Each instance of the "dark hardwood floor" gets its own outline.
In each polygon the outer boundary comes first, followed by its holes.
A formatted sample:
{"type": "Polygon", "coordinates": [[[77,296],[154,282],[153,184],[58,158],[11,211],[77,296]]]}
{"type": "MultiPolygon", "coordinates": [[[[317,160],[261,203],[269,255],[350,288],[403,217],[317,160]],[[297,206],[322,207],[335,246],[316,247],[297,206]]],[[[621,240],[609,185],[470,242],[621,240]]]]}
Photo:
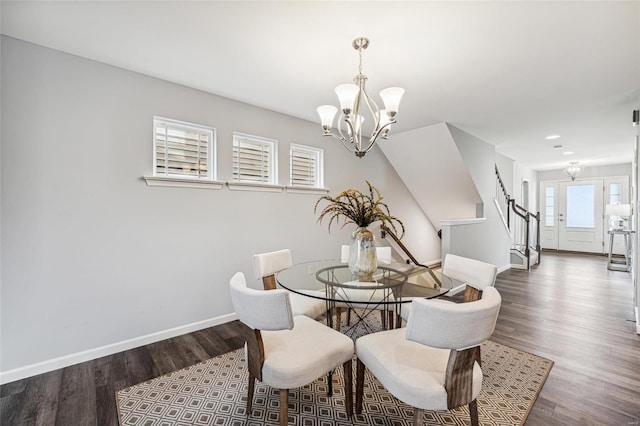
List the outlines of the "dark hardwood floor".
{"type": "MultiPolygon", "coordinates": [[[[527,425],[609,425],[640,426],[640,337],[635,332],[632,303],[632,285],[629,273],[607,271],[605,257],[570,254],[543,253],[541,265],[530,271],[510,270],[499,275],[496,284],[504,299],[495,333],[491,340],[554,360],[555,365],[527,421],[527,425]]],[[[120,389],[195,363],[242,346],[237,321],[226,324],[0,386],[0,425],[118,425],[114,392],[120,389]]]]}

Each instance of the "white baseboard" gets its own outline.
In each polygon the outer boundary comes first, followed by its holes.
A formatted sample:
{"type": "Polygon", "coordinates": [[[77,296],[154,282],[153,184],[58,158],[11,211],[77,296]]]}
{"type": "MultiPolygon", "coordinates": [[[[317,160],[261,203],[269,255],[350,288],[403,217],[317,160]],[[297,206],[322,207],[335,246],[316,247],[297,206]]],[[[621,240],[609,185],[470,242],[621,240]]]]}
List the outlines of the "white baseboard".
{"type": "Polygon", "coordinates": [[[640,312],[638,306],[635,307],[636,326],[636,333],[639,334],[640,334],[640,312]]]}
{"type": "Polygon", "coordinates": [[[500,273],[508,270],[511,269],[511,265],[507,264],[497,269],[497,273],[500,273]]]}
{"type": "Polygon", "coordinates": [[[72,354],[67,355],[6,371],[0,372],[0,384],[4,384],[73,365],[134,348],[196,331],[218,325],[235,320],[238,316],[234,313],[217,317],[161,331],[130,339],[72,354]]]}

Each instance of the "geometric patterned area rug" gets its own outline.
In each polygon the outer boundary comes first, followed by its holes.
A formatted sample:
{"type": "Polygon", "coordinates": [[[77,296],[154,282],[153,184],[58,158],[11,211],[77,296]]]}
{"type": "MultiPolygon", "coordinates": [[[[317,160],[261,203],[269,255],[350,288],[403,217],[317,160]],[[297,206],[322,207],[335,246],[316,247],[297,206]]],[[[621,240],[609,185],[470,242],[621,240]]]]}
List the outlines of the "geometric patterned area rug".
{"type": "MultiPolygon", "coordinates": [[[[276,390],[256,381],[252,413],[248,418],[245,411],[248,374],[244,362],[244,351],[240,349],[116,392],[119,421],[122,426],[137,425],[154,426],[219,425],[257,426],[278,424],[278,394],[276,390]]],[[[553,361],[493,342],[488,341],[482,344],[482,358],[483,384],[477,405],[481,425],[523,425],[553,365],[553,361]]],[[[413,409],[395,398],[366,371],[362,414],[350,418],[345,415],[342,369],[337,368],[334,375],[333,397],[327,397],[327,377],[323,376],[314,382],[301,388],[291,390],[289,396],[289,424],[304,426],[363,425],[411,425],[413,421],[413,409]]],[[[469,423],[468,409],[464,406],[451,411],[439,412],[425,411],[425,425],[465,425],[469,423]]]]}

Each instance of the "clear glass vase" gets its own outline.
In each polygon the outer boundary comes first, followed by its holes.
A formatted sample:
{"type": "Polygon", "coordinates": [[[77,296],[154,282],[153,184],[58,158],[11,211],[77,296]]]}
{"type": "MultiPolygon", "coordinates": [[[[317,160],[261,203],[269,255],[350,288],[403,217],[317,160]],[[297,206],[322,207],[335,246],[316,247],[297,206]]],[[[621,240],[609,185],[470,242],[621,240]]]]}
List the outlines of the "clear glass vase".
{"type": "Polygon", "coordinates": [[[361,227],[352,233],[352,240],[349,253],[349,268],[352,273],[359,278],[367,278],[370,280],[377,267],[376,248],[374,244],[374,234],[365,227],[361,227]]]}

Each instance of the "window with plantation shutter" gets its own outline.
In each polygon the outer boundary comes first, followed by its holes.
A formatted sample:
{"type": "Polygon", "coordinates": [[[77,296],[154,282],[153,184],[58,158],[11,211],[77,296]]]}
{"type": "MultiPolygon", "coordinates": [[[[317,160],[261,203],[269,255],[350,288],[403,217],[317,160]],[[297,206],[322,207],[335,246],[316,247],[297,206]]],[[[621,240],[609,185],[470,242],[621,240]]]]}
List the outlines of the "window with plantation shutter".
{"type": "Polygon", "coordinates": [[[203,126],[158,117],[154,117],[154,151],[153,172],[155,177],[167,177],[209,180],[215,180],[215,129],[203,126]]]}
{"type": "Polygon", "coordinates": [[[277,173],[276,155],[275,155],[277,141],[265,138],[238,133],[234,133],[233,138],[233,181],[254,184],[276,185],[277,173]]]}
{"type": "Polygon", "coordinates": [[[320,188],[323,186],[323,151],[320,149],[301,145],[291,144],[290,149],[290,186],[320,188]]]}

